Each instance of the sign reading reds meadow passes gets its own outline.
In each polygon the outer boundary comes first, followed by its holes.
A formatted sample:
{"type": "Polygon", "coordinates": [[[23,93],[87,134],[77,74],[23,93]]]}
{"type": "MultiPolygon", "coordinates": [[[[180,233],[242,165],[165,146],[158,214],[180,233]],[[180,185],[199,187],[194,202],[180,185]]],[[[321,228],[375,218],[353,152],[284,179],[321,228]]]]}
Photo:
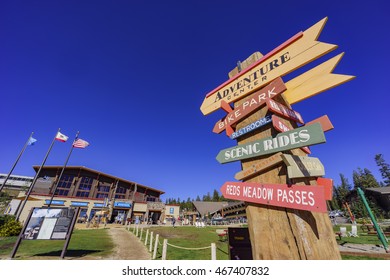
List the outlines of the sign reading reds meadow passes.
{"type": "Polygon", "coordinates": [[[310,211],[315,212],[320,212],[324,213],[327,212],[327,208],[324,196],[324,189],[322,186],[300,185],[274,184],[264,184],[244,182],[226,182],[220,189],[223,196],[228,199],[238,200],[260,204],[310,211]]]}
{"type": "Polygon", "coordinates": [[[286,88],[281,78],[277,78],[277,79],[267,86],[243,100],[243,103],[231,112],[227,114],[225,118],[217,122],[214,127],[213,130],[214,133],[220,133],[227,128],[225,126],[231,126],[246,117],[260,107],[265,104],[267,99],[277,96],[287,89],[286,88]]]}
{"type": "Polygon", "coordinates": [[[253,65],[227,81],[206,95],[200,109],[205,116],[217,110],[221,107],[221,99],[228,103],[233,102],[242,98],[276,78],[285,75],[327,53],[337,48],[337,45],[322,43],[317,40],[328,18],[325,18],[305,31],[299,33],[263,57],[253,65]]]}
{"type": "Polygon", "coordinates": [[[259,156],[302,147],[305,146],[318,144],[326,142],[325,136],[319,123],[314,123],[314,124],[294,129],[287,132],[281,133],[274,137],[268,137],[244,144],[222,150],[217,156],[217,160],[221,163],[226,163],[259,156]]]}

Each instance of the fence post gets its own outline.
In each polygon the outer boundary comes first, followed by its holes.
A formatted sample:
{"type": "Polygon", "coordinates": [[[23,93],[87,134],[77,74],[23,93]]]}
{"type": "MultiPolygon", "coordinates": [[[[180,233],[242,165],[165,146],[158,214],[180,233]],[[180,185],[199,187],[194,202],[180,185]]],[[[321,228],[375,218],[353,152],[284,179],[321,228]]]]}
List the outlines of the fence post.
{"type": "Polygon", "coordinates": [[[159,234],[156,234],[155,241],[155,243],[153,255],[153,259],[156,259],[156,257],[158,245],[159,234]]]}
{"type": "Polygon", "coordinates": [[[153,236],[153,232],[151,232],[150,237],[149,252],[153,251],[152,250],[153,236]]]}
{"type": "Polygon", "coordinates": [[[217,259],[216,256],[216,245],[215,243],[211,243],[211,260],[215,260],[217,259]]]}
{"type": "Polygon", "coordinates": [[[144,244],[146,247],[148,239],[149,229],[147,229],[145,238],[145,242],[144,244]]]}
{"type": "Polygon", "coordinates": [[[138,226],[137,224],[136,229],[136,237],[138,237],[139,224],[138,226]]]}
{"type": "Polygon", "coordinates": [[[140,236],[140,241],[142,241],[143,230],[143,226],[141,229],[140,236]]]}
{"type": "Polygon", "coordinates": [[[163,243],[162,256],[162,260],[166,260],[167,250],[168,240],[166,239],[164,239],[163,243]]]}

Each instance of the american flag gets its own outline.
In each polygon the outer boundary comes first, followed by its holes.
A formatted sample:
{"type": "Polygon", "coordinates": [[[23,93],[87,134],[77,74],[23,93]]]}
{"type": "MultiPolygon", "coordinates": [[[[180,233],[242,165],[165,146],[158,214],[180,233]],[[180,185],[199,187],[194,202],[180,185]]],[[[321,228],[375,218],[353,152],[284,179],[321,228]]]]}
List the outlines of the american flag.
{"type": "Polygon", "coordinates": [[[75,140],[73,144],[73,147],[76,148],[86,148],[89,144],[88,142],[79,138],[80,139],[75,140]]]}

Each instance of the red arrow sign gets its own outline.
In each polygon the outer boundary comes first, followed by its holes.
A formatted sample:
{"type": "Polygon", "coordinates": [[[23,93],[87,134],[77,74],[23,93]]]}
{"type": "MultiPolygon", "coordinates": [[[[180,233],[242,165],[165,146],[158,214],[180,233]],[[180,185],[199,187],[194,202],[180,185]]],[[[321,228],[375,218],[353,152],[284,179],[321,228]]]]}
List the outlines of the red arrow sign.
{"type": "Polygon", "coordinates": [[[304,185],[269,184],[264,184],[244,182],[226,182],[220,189],[223,196],[228,199],[238,200],[243,201],[266,205],[276,206],[294,209],[325,213],[327,210],[324,194],[324,187],[320,186],[304,185]]]}
{"type": "MultiPolygon", "coordinates": [[[[256,92],[247,98],[243,100],[242,104],[233,110],[230,107],[226,102],[221,102],[222,106],[228,113],[225,118],[217,122],[214,127],[213,130],[214,133],[219,133],[235,124],[242,119],[246,117],[265,104],[267,99],[277,96],[286,90],[286,88],[281,78],[277,78],[267,86],[256,92]]],[[[231,134],[228,133],[229,137],[231,134]]]]}

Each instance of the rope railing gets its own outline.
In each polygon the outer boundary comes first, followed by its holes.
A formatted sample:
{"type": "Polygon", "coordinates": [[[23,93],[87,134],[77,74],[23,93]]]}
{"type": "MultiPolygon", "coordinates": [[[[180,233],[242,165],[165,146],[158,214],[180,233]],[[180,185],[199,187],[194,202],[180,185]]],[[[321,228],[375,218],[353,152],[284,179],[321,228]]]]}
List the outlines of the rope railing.
{"type": "MultiPolygon", "coordinates": [[[[156,259],[158,247],[162,247],[162,260],[166,260],[167,250],[168,246],[178,249],[185,250],[202,250],[211,249],[211,258],[212,260],[216,260],[216,244],[212,242],[210,246],[209,246],[197,248],[193,248],[185,247],[180,246],[169,243],[167,239],[164,239],[163,244],[159,241],[159,234],[156,234],[154,242],[154,249],[152,255],[152,259],[156,259]]],[[[148,228],[145,236],[145,240],[144,245],[147,246],[148,238],[149,240],[149,252],[152,252],[153,240],[153,236],[154,234],[152,230],[150,233],[148,228]]],[[[131,228],[133,229],[132,231],[135,236],[140,239],[141,243],[142,242],[143,228],[141,228],[141,233],[139,236],[138,226],[131,228]]],[[[130,228],[127,229],[130,230],[130,228]]]]}

